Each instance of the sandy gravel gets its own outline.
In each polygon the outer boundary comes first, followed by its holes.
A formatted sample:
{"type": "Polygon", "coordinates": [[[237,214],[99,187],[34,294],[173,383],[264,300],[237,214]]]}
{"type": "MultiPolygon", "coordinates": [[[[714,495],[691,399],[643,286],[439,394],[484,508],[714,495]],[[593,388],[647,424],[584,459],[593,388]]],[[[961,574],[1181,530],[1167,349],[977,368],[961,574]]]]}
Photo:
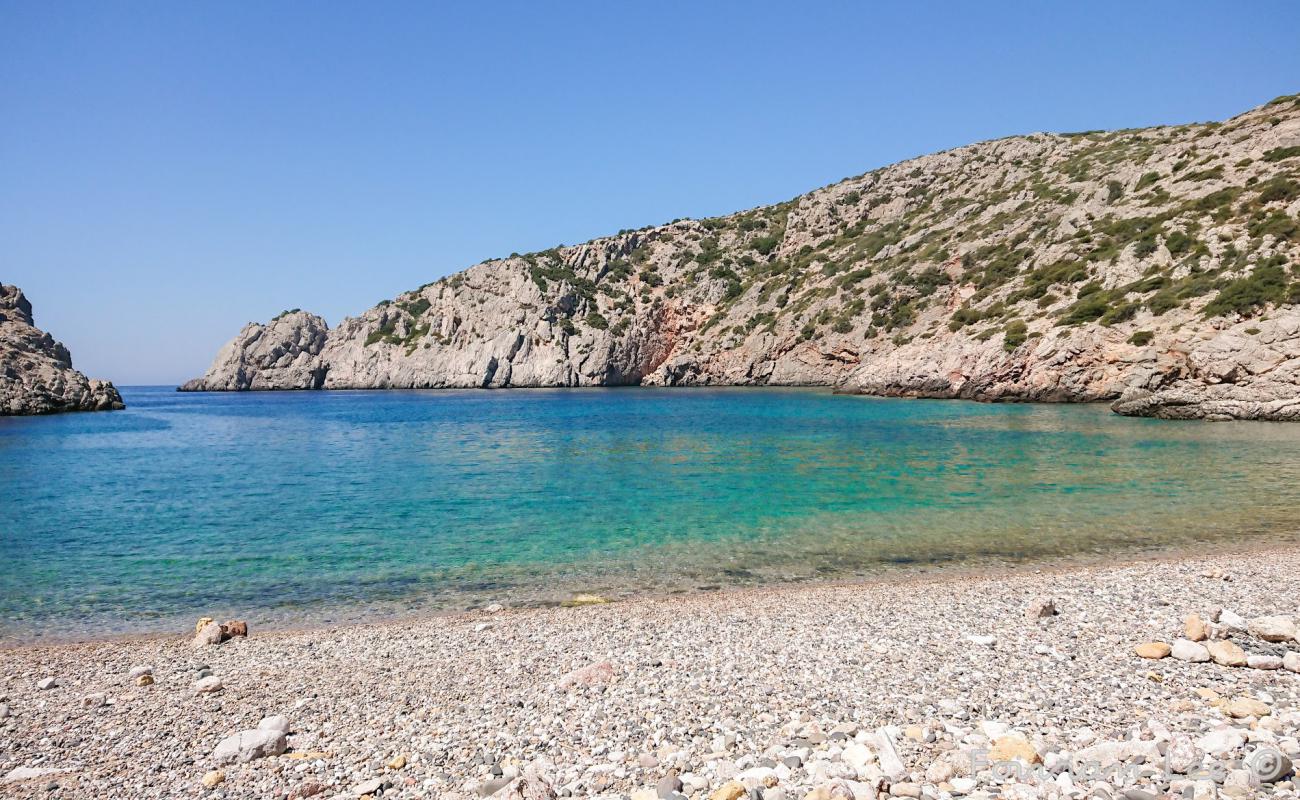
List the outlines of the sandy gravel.
{"type": "MultiPolygon", "coordinates": [[[[1093,760],[1138,769],[1192,748],[1200,773],[1113,777],[1111,797],[1139,800],[1172,791],[1200,796],[1297,795],[1288,778],[1259,786],[1243,761],[1263,746],[1300,759],[1300,675],[1290,671],[1138,658],[1135,645],[1181,637],[1186,614],[1297,615],[1300,596],[1300,547],[1113,566],[1095,566],[701,594],[570,608],[486,611],[389,623],[280,633],[253,630],[250,636],[196,649],[187,630],[172,637],[0,649],[0,795],[19,797],[401,797],[556,796],[765,798],[910,796],[1099,797],[1107,790],[1081,767],[1093,760]],[[288,717],[288,752],[242,763],[216,764],[218,743],[274,714],[288,717]],[[998,755],[1019,755],[1029,772],[1010,775],[972,765],[972,757],[996,746],[998,755]],[[1026,610],[1051,596],[1060,614],[1034,621],[1026,610]],[[204,666],[221,682],[215,693],[198,693],[195,687],[204,666]],[[137,686],[128,674],[136,666],[152,667],[153,686],[137,686]]],[[[1219,625],[1214,632],[1254,655],[1280,655],[1299,648],[1219,625]]]]}

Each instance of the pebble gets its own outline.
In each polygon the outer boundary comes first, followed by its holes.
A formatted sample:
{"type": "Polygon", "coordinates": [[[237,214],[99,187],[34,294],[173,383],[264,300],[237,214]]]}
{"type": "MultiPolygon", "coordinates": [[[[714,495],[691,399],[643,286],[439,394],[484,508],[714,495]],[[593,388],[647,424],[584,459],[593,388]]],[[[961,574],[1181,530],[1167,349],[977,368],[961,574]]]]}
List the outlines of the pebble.
{"type": "Polygon", "coordinates": [[[993,741],[988,753],[988,760],[993,763],[1019,760],[1029,764],[1036,764],[1041,762],[1041,756],[1025,736],[1018,734],[1009,734],[997,738],[993,741]]]}
{"type": "Polygon", "coordinates": [[[291,729],[291,724],[289,718],[283,715],[274,715],[263,718],[256,727],[260,730],[278,732],[287,735],[291,729]]]}
{"type": "Polygon", "coordinates": [[[224,688],[221,678],[216,676],[208,676],[198,680],[193,684],[193,688],[196,693],[205,694],[214,693],[220,691],[224,688]]]}
{"type": "Polygon", "coordinates": [[[747,789],[740,781],[733,780],[724,784],[709,794],[709,800],[739,800],[747,795],[747,789]]]}
{"type": "Polygon", "coordinates": [[[57,679],[53,677],[47,677],[38,681],[36,685],[37,689],[42,691],[54,689],[59,685],[57,679]]]}
{"type": "Polygon", "coordinates": [[[1229,716],[1238,718],[1251,717],[1261,717],[1271,713],[1271,708],[1266,704],[1253,698],[1243,696],[1230,701],[1224,706],[1224,710],[1229,716]]]}
{"type": "Polygon", "coordinates": [[[1199,614],[1191,613],[1184,618],[1184,637],[1193,642],[1201,642],[1208,638],[1209,634],[1209,628],[1206,622],[1201,618],[1199,614]]]}
{"type": "Polygon", "coordinates": [[[1222,609],[1215,619],[1216,623],[1231,632],[1246,632],[1247,628],[1247,622],[1244,618],[1230,610],[1222,609]]]}
{"type": "Polygon", "coordinates": [[[1140,644],[1134,649],[1136,653],[1140,658],[1156,660],[1162,659],[1170,655],[1171,647],[1166,642],[1153,641],[1140,644]]]}
{"type": "Polygon", "coordinates": [[[803,800],[860,800],[865,797],[1138,800],[1192,793],[1228,798],[1231,791],[1294,797],[1289,764],[1276,780],[1253,788],[1244,772],[1258,776],[1255,755],[1273,747],[1283,757],[1300,752],[1300,681],[1272,671],[1223,669],[1207,663],[1210,644],[1238,646],[1249,666],[1270,658],[1290,670],[1300,657],[1243,630],[1198,644],[1179,604],[1226,604],[1264,614],[1295,593],[1300,558],[1236,567],[1237,581],[1188,588],[1178,564],[1145,564],[1004,580],[979,578],[896,586],[804,587],[644,601],[586,610],[518,609],[488,637],[467,637],[485,619],[477,613],[435,619],[260,637],[213,653],[222,674],[241,676],[238,689],[204,703],[183,703],[184,690],[165,679],[155,692],[112,693],[129,664],[155,663],[169,675],[194,675],[198,669],[164,643],[147,641],[106,645],[93,660],[77,648],[42,647],[37,663],[0,650],[0,676],[28,675],[34,662],[80,689],[22,702],[19,718],[0,725],[7,741],[44,742],[31,764],[94,763],[97,768],[59,791],[94,796],[158,797],[181,793],[209,768],[231,769],[212,797],[355,797],[364,788],[374,797],[549,797],[654,800],[803,800]],[[1133,661],[1130,648],[1147,637],[1171,642],[1162,684],[1147,680],[1152,665],[1133,661]],[[1033,765],[1017,779],[999,780],[991,769],[970,767],[976,753],[1033,765]],[[1025,625],[1026,609],[1047,596],[1070,611],[1064,622],[1025,625]],[[1077,772],[1080,757],[1117,767],[1121,777],[1102,786],[1077,772]],[[117,713],[82,713],[82,693],[107,689],[117,713]],[[278,709],[286,710],[222,741],[223,754],[203,755],[221,732],[244,727],[278,709]],[[525,795],[523,775],[543,758],[555,764],[529,786],[549,788],[525,795]],[[1128,779],[1141,768],[1167,767],[1172,780],[1128,779]],[[1201,768],[1216,769],[1225,783],[1197,784],[1201,768]],[[292,717],[295,750],[286,747],[292,717]]]}
{"type": "Polygon", "coordinates": [[[1222,756],[1242,746],[1246,740],[1246,735],[1236,728],[1228,727],[1220,727],[1210,731],[1198,739],[1196,744],[1201,751],[1214,756],[1222,756]]]}
{"type": "Polygon", "coordinates": [[[660,780],[656,787],[656,792],[659,798],[669,798],[674,794],[682,791],[684,787],[683,783],[675,773],[670,773],[660,780]]]}
{"type": "Polygon", "coordinates": [[[201,784],[205,787],[210,789],[215,787],[225,780],[225,774],[219,770],[214,770],[206,773],[201,779],[201,784]]]}
{"type": "Polygon", "coordinates": [[[1227,640],[1218,639],[1206,641],[1206,646],[1214,662],[1223,666],[1236,667],[1246,666],[1247,660],[1245,652],[1236,644],[1227,640]]]}
{"type": "Polygon", "coordinates": [[[1034,620],[1051,618],[1059,613],[1054,598],[1048,597],[1044,597],[1038,599],[1031,603],[1026,612],[1029,619],[1034,620]]]}
{"type": "Polygon", "coordinates": [[[1277,670],[1283,667],[1283,658],[1278,656],[1270,655],[1251,654],[1247,656],[1247,665],[1249,668],[1265,670],[1277,670]]]}
{"type": "Polygon", "coordinates": [[[152,666],[144,665],[133,666],[129,671],[128,676],[129,680],[134,681],[144,675],[153,675],[153,670],[152,666]]]}
{"type": "Polygon", "coordinates": [[[1209,650],[1197,641],[1187,638],[1181,638],[1174,641],[1170,653],[1174,659],[1195,663],[1203,663],[1212,660],[1209,650]]]}

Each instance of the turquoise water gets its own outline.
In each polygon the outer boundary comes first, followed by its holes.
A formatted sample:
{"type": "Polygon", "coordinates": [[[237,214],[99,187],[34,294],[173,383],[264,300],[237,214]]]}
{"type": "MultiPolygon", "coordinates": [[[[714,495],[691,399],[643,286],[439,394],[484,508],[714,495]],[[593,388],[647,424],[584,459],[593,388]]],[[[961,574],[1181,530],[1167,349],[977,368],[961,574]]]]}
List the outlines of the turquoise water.
{"type": "Polygon", "coordinates": [[[1002,562],[1222,541],[1290,539],[1300,498],[1300,425],[1176,423],[1119,418],[1102,407],[985,404],[862,398],[812,390],[716,389],[179,394],[161,387],[125,390],[126,412],[0,419],[0,635],[10,640],[185,628],[197,615],[237,615],[260,625],[370,618],[422,608],[461,608],[491,600],[548,603],[580,590],[616,594],[857,576],[900,565],[1002,562]]]}

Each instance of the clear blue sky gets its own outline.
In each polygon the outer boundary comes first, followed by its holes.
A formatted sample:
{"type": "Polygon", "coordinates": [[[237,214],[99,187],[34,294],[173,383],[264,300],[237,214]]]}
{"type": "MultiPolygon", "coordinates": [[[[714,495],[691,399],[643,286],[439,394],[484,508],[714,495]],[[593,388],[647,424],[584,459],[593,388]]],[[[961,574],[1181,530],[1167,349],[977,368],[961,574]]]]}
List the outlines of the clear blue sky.
{"type": "Polygon", "coordinates": [[[679,217],[713,215],[777,201],[896,160],[987,138],[1034,131],[1126,127],[1224,118],[1300,87],[1300,2],[624,3],[280,3],[0,2],[0,281],[21,285],[36,305],[37,322],[69,346],[80,369],[122,383],[173,383],[201,373],[218,347],[246,323],[298,306],[336,321],[393,295],[488,257],[533,250],[679,217]]]}

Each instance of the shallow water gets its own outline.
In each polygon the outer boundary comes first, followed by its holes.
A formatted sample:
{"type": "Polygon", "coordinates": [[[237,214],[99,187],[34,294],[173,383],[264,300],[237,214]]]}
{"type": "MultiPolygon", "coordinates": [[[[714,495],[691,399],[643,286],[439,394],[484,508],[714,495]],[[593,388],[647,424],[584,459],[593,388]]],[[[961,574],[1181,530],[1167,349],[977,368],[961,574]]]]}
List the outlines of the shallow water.
{"type": "Polygon", "coordinates": [[[261,625],[361,619],[425,608],[461,608],[493,598],[519,603],[563,599],[572,591],[637,592],[855,576],[903,564],[983,564],[1185,546],[1195,542],[1292,540],[1300,501],[1300,426],[1258,423],[1205,424],[1126,419],[1098,406],[1006,405],[862,398],[814,390],[746,389],[638,389],[180,394],[164,388],[127,388],[125,412],[0,419],[0,636],[10,640],[180,629],[198,615],[238,615],[261,625]]]}

